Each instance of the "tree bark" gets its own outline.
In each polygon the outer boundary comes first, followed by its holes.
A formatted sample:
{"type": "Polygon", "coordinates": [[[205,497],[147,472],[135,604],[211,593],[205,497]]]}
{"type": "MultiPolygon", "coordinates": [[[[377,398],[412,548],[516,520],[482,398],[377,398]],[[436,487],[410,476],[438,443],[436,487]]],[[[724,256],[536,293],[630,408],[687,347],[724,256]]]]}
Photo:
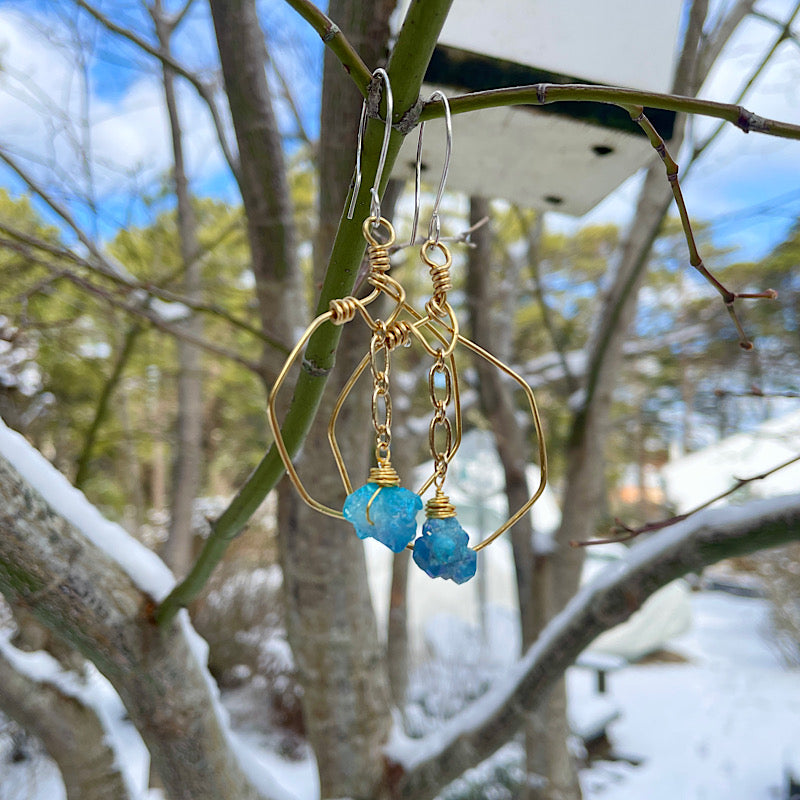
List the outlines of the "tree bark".
{"type": "MultiPolygon", "coordinates": [[[[567,743],[566,695],[561,687],[547,706],[533,713],[525,720],[526,764],[527,777],[520,800],[555,797],[553,787],[569,784],[561,796],[567,797],[566,790],[576,791],[577,775],[571,767],[567,743]]],[[[525,470],[529,459],[528,439],[530,432],[521,426],[516,414],[512,388],[499,372],[481,358],[475,363],[478,372],[481,407],[491,426],[504,473],[509,512],[522,506],[530,496],[525,470]]],[[[525,651],[536,640],[551,612],[548,592],[550,588],[548,557],[534,553],[532,517],[526,514],[511,530],[520,617],[521,641],[525,651]]],[[[493,352],[502,353],[509,343],[502,341],[492,317],[497,293],[498,275],[492,271],[491,228],[484,225],[472,234],[474,247],[469,251],[467,289],[474,340],[493,352]]],[[[470,202],[470,226],[491,213],[490,203],[485,198],[471,197],[470,202]]]]}
{"type": "MultiPolygon", "coordinates": [[[[348,523],[317,514],[292,494],[282,497],[279,529],[290,640],[304,689],[303,702],[307,731],[317,759],[322,798],[350,797],[357,800],[374,798],[383,779],[381,749],[388,736],[391,723],[389,691],[384,650],[378,638],[376,621],[368,586],[363,546],[348,523]]],[[[314,252],[315,278],[323,280],[352,174],[361,97],[337,60],[326,52],[319,151],[319,220],[314,252]]],[[[388,39],[388,17],[395,4],[384,0],[367,14],[356,0],[333,0],[329,12],[369,64],[379,60],[388,39]]],[[[344,497],[341,482],[329,454],[326,426],[336,394],[330,392],[321,404],[316,423],[306,441],[298,467],[313,477],[314,496],[331,507],[340,507],[344,497]]],[[[358,486],[366,475],[370,416],[363,394],[356,391],[343,409],[338,428],[342,452],[358,486]]],[[[345,326],[330,383],[338,387],[367,351],[370,333],[359,320],[345,326]]]]}
{"type": "Polygon", "coordinates": [[[39,493],[25,481],[7,459],[0,455],[0,589],[12,605],[28,608],[36,618],[95,664],[114,686],[145,742],[171,799],[176,800],[255,800],[259,796],[246,779],[220,721],[209,687],[209,676],[193,652],[184,616],[162,630],[153,622],[154,601],[134,585],[127,573],[47,504],[39,493]]]}
{"type": "MultiPolygon", "coordinates": [[[[0,643],[0,708],[26,730],[39,738],[48,753],[58,766],[63,780],[68,800],[129,800],[130,794],[117,762],[117,755],[106,740],[106,732],[93,709],[88,706],[74,693],[67,692],[56,683],[46,680],[34,680],[23,670],[18,669],[17,662],[30,656],[5,643],[0,643]]],[[[79,679],[73,674],[69,678],[79,679]]]]}
{"type": "MultiPolygon", "coordinates": [[[[267,52],[254,0],[209,0],[216,34],[226,92],[239,151],[239,170],[237,176],[247,219],[249,241],[263,332],[273,340],[288,344],[304,309],[297,258],[292,205],[282,145],[265,71],[267,52]]],[[[269,385],[282,365],[284,354],[266,346],[263,357],[264,374],[269,385]]]]}
{"type": "MultiPolygon", "coordinates": [[[[191,630],[179,619],[160,629],[152,622],[153,600],[136,587],[120,566],[49,506],[4,456],[0,457],[0,589],[13,606],[25,606],[44,624],[91,659],[113,684],[149,749],[170,796],[177,800],[254,799],[258,796],[244,778],[214,705],[207,672],[200,666],[190,644],[191,630]]],[[[688,572],[696,572],[717,561],[797,540],[800,535],[800,494],[705,512],[633,546],[623,567],[583,590],[546,629],[505,682],[498,684],[479,704],[420,742],[396,744],[387,751],[386,783],[367,796],[377,797],[384,787],[393,797],[423,800],[436,796],[446,784],[504,744],[530,711],[536,709],[578,653],[602,632],[628,619],[659,587],[688,572]]],[[[63,491],[45,463],[38,470],[45,492],[63,491]]],[[[327,599],[331,605],[341,601],[341,594],[327,599]]]]}

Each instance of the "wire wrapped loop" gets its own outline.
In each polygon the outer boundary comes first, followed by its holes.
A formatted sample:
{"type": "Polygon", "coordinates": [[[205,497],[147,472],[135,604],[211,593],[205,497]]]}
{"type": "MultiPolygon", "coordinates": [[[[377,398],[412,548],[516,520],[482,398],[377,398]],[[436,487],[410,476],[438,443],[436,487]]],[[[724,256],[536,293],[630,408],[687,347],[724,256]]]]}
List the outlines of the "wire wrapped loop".
{"type": "Polygon", "coordinates": [[[433,316],[440,316],[444,311],[444,305],[447,299],[447,292],[453,288],[450,273],[450,268],[452,264],[452,257],[449,250],[442,242],[429,239],[421,247],[421,259],[428,265],[433,286],[432,296],[426,305],[426,310],[433,316]],[[435,248],[439,250],[444,259],[444,263],[440,264],[433,260],[428,253],[435,248]]]}
{"type": "Polygon", "coordinates": [[[343,325],[353,320],[359,308],[359,301],[351,295],[343,298],[330,300],[329,309],[331,316],[330,321],[335,325],[343,325]]]}
{"type": "Polygon", "coordinates": [[[456,517],[456,508],[450,501],[448,496],[444,494],[441,488],[437,488],[434,497],[428,500],[425,507],[425,514],[428,519],[440,519],[456,517]]]}
{"type": "Polygon", "coordinates": [[[400,485],[400,478],[397,472],[388,462],[384,462],[383,464],[370,468],[368,482],[377,484],[382,487],[396,486],[400,485]]]}
{"type": "Polygon", "coordinates": [[[412,332],[410,324],[404,320],[400,320],[392,323],[386,327],[385,334],[384,343],[387,349],[391,350],[399,346],[406,346],[410,344],[412,332]]]}

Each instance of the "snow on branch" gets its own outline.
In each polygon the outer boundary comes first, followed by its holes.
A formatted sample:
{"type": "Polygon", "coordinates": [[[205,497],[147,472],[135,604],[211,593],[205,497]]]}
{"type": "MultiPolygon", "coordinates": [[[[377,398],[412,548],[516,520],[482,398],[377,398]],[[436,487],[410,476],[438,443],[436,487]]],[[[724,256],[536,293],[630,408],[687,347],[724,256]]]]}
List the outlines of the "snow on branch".
{"type": "Polygon", "coordinates": [[[255,800],[269,795],[253,786],[253,770],[244,766],[212,687],[212,682],[184,611],[172,624],[158,629],[153,618],[157,597],[163,597],[175,581],[163,563],[122,529],[109,522],[40,455],[23,438],[0,424],[0,589],[10,602],[27,608],[43,624],[91,660],[114,687],[152,755],[154,765],[170,796],[206,800],[255,800]]]}
{"type": "Polygon", "coordinates": [[[521,727],[525,715],[541,705],[549,690],[573,661],[599,634],[628,619],[657,590],[674,579],[728,557],[744,554],[800,539],[800,494],[717,509],[710,509],[632,546],[626,560],[605,571],[595,582],[583,588],[553,620],[504,681],[435,732],[420,740],[411,740],[396,733],[386,750],[393,782],[393,797],[420,800],[433,797],[450,781],[497,750],[521,727]]]}
{"type": "Polygon", "coordinates": [[[130,577],[137,587],[157,601],[163,599],[173,587],[175,580],[172,574],[161,559],[144,545],[133,538],[120,526],[105,519],[80,490],[74,488],[64,476],[21,435],[11,429],[0,418],[0,455],[18,472],[56,513],[62,516],[119,565],[130,577]]]}

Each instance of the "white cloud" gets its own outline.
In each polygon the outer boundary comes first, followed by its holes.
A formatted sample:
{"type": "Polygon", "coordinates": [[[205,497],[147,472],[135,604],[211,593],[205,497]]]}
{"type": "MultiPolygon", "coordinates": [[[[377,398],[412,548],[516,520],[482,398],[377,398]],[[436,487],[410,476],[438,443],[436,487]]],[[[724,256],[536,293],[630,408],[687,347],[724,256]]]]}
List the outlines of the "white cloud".
{"type": "MultiPolygon", "coordinates": [[[[81,77],[74,58],[21,16],[9,11],[0,11],[0,52],[5,73],[0,75],[0,142],[11,151],[26,158],[29,168],[42,179],[47,174],[52,181],[54,167],[74,191],[80,191],[82,178],[81,77]]],[[[143,73],[115,99],[102,99],[95,94],[89,97],[89,124],[95,185],[100,200],[125,193],[125,176],[135,178],[139,187],[165,173],[171,167],[172,155],[167,118],[159,70],[143,73]]],[[[190,174],[196,181],[210,177],[223,168],[223,160],[206,107],[191,88],[179,79],[177,83],[177,94],[184,131],[184,145],[190,174]]]]}

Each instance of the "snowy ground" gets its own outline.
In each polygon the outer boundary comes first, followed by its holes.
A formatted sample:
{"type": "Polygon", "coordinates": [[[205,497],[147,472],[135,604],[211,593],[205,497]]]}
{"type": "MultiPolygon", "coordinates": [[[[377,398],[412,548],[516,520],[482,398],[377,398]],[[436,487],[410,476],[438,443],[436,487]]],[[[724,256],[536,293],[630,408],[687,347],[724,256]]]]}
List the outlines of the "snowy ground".
{"type": "MultiPolygon", "coordinates": [[[[786,670],[769,639],[768,605],[762,600],[708,592],[692,595],[693,625],[690,631],[669,644],[669,650],[686,658],[687,662],[630,666],[609,676],[606,698],[619,709],[620,716],[608,729],[615,753],[638,763],[636,767],[625,761],[597,762],[581,774],[585,800],[783,800],[785,770],[791,762],[800,773],[800,670],[786,670]]],[[[63,800],[64,791],[54,767],[40,755],[12,764],[9,743],[0,741],[0,800],[63,800]]],[[[274,774],[287,779],[281,796],[307,798],[316,793],[309,761],[293,765],[292,772],[275,756],[267,756],[274,774]]],[[[593,673],[573,668],[567,678],[572,707],[583,707],[596,700],[593,673]]]]}
{"type": "MultiPolygon", "coordinates": [[[[610,676],[607,697],[620,708],[620,718],[609,726],[609,736],[616,752],[642,762],[638,767],[622,762],[599,762],[581,775],[586,800],[718,800],[783,800],[786,768],[800,763],[800,670],[786,670],[770,641],[767,602],[719,593],[693,594],[693,628],[670,644],[668,649],[689,659],[686,663],[632,666],[610,676]]],[[[591,675],[573,669],[568,678],[572,703],[592,693],[591,675]]]]}

